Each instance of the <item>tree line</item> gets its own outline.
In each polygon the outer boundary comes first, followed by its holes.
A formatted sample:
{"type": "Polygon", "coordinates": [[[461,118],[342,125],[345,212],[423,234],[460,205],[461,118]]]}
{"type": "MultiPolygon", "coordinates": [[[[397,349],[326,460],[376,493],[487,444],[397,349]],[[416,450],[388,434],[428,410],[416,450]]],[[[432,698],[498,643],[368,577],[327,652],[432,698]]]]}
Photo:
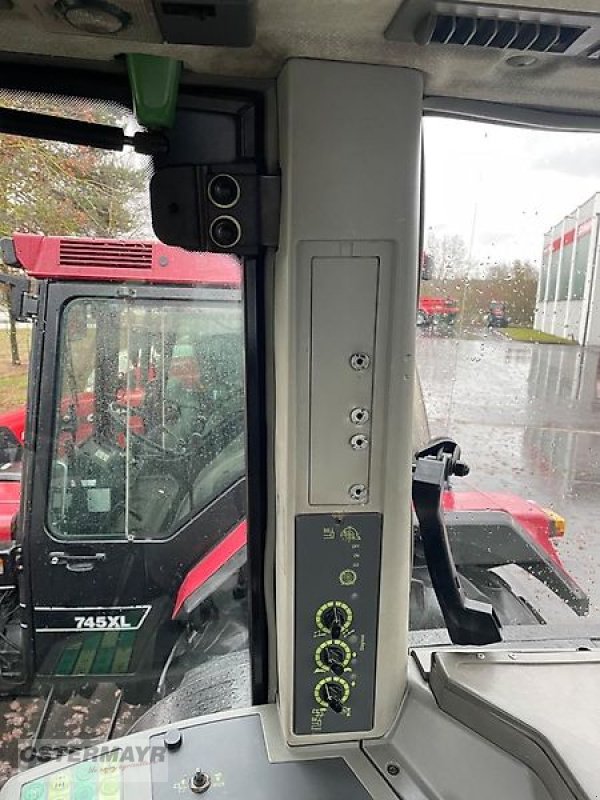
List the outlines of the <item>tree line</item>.
{"type": "Polygon", "coordinates": [[[491,301],[505,302],[508,306],[508,313],[514,324],[529,327],[533,325],[536,303],[538,280],[538,270],[530,261],[518,259],[507,263],[497,263],[486,268],[483,275],[476,270],[470,262],[466,243],[459,235],[443,236],[429,234],[426,250],[430,258],[431,280],[421,283],[421,294],[450,296],[459,302],[463,323],[481,324],[486,318],[491,301]]]}
{"type": "MultiPolygon", "coordinates": [[[[103,237],[107,238],[139,236],[145,229],[146,213],[144,205],[147,177],[139,159],[103,150],[4,134],[0,134],[0,237],[11,236],[14,232],[67,236],[103,237]]],[[[82,104],[75,109],[80,120],[121,125],[123,120],[119,112],[82,104]]],[[[32,105],[30,98],[26,104],[12,99],[10,105],[49,114],[64,115],[66,110],[55,102],[39,100],[32,105]]],[[[10,328],[12,362],[21,363],[15,327],[11,321],[10,328]]],[[[4,298],[4,307],[9,309],[10,298],[7,292],[4,298]]],[[[0,262],[0,269],[6,273],[11,269],[0,262]]]]}

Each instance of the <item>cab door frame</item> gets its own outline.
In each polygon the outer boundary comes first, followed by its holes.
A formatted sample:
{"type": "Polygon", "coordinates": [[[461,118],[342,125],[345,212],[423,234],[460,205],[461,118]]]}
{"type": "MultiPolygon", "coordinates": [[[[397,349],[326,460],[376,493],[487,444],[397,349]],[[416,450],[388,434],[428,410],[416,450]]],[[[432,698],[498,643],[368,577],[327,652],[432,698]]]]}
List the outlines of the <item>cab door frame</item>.
{"type": "MultiPolygon", "coordinates": [[[[39,316],[36,322],[31,362],[42,367],[31,371],[29,390],[21,508],[17,537],[22,550],[20,598],[25,649],[26,672],[30,678],[37,673],[50,646],[48,639],[76,631],[90,619],[101,629],[142,628],[146,620],[155,617],[152,606],[154,600],[164,602],[164,598],[153,598],[153,589],[147,585],[147,553],[149,540],[142,538],[60,538],[49,531],[46,521],[55,416],[55,397],[60,385],[59,355],[62,313],[67,303],[78,298],[134,299],[144,301],[192,301],[213,302],[217,305],[237,300],[243,313],[239,290],[189,286],[42,281],[39,288],[39,316]],[[80,585],[81,602],[77,606],[71,601],[75,592],[64,584],[64,574],[80,585]],[[90,602],[90,597],[98,597],[97,603],[90,602]]],[[[160,545],[162,550],[177,538],[178,531],[160,545]]],[[[171,609],[161,607],[160,617],[168,615],[171,609]]]]}

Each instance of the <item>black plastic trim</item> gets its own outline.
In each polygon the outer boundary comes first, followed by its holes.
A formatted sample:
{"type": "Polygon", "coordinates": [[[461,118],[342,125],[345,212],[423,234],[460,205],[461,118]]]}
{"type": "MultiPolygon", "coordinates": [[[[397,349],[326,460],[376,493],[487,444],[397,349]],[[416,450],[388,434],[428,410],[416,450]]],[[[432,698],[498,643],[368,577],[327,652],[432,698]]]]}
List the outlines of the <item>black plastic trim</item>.
{"type": "Polygon", "coordinates": [[[247,447],[247,507],[248,531],[249,631],[253,705],[268,703],[268,668],[269,660],[267,618],[264,581],[267,507],[267,468],[266,451],[267,431],[266,418],[265,315],[264,303],[265,297],[264,269],[262,261],[247,259],[244,272],[246,344],[247,447]]]}
{"type": "Polygon", "coordinates": [[[5,89],[43,94],[51,94],[100,100],[118,103],[128,108],[132,109],[132,98],[124,61],[102,62],[104,69],[91,69],[89,63],[75,60],[66,65],[55,65],[56,59],[49,59],[50,63],[40,64],[40,57],[27,57],[26,59],[10,54],[8,63],[2,57],[2,75],[0,81],[1,88],[5,89]]]}

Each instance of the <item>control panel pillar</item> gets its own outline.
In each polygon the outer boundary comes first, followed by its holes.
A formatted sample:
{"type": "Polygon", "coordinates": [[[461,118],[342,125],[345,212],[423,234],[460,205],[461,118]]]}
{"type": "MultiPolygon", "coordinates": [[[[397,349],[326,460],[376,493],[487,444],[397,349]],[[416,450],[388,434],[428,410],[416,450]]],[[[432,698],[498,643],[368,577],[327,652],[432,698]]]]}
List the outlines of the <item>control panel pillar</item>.
{"type": "Polygon", "coordinates": [[[418,72],[388,67],[313,61],[290,61],[278,81],[280,153],[282,176],[282,228],[274,275],[275,412],[277,652],[280,713],[287,740],[293,744],[349,740],[385,734],[396,715],[405,689],[407,662],[406,632],[411,564],[411,423],[413,402],[416,292],[418,260],[421,101],[422,83],[418,72]]]}

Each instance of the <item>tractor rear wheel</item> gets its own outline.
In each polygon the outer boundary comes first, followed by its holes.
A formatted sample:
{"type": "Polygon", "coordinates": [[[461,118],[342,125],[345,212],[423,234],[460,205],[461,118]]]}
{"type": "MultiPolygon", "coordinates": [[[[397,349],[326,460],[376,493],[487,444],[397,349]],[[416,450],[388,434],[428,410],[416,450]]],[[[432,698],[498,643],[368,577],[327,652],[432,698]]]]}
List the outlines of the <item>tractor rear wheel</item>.
{"type": "Polygon", "coordinates": [[[134,733],[196,717],[251,705],[251,691],[249,650],[243,650],[216,656],[189,671],[184,677],[179,687],[146,711],[134,724],[127,733],[134,733]]]}

